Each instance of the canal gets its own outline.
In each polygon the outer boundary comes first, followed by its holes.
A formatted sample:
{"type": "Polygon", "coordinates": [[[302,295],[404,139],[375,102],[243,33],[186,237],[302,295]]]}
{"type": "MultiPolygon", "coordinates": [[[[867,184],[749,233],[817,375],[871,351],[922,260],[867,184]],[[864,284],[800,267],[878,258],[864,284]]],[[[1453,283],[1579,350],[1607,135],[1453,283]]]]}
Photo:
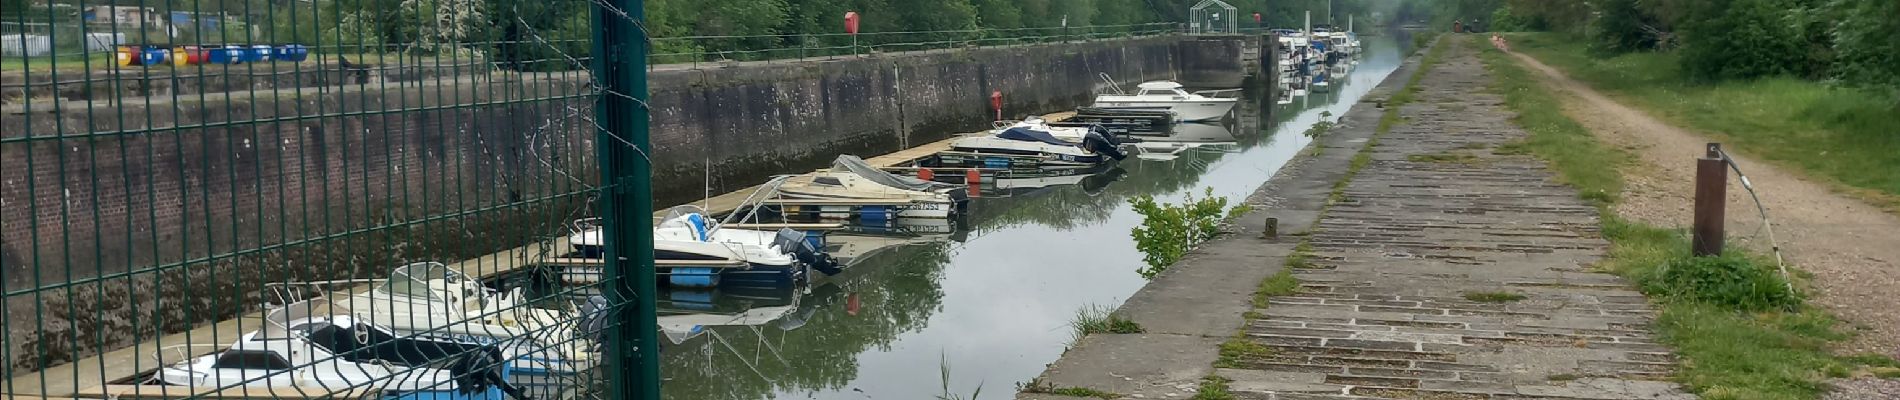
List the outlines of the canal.
{"type": "Polygon", "coordinates": [[[1337,118],[1399,65],[1411,41],[1398,32],[1363,38],[1367,49],[1347,76],[1335,79],[1330,91],[1294,98],[1291,104],[1278,105],[1262,91],[1250,91],[1229,123],[1180,130],[1193,141],[1217,143],[1175,155],[1126,159],[1113,168],[1091,176],[999,182],[971,204],[970,213],[960,224],[908,226],[901,230],[860,229],[831,235],[829,246],[852,263],[847,273],[818,279],[807,287],[773,290],[665,291],[660,301],[672,341],[663,346],[664,395],[669,399],[918,399],[950,394],[968,399],[979,387],[983,399],[1013,398],[1017,383],[1029,381],[1060,356],[1074,338],[1068,323],[1084,308],[1117,306],[1147,282],[1136,271],[1144,265],[1129,235],[1142,218],[1129,207],[1129,200],[1146,194],[1171,203],[1207,189],[1238,204],[1311,141],[1302,134],[1326,113],[1337,118]]]}

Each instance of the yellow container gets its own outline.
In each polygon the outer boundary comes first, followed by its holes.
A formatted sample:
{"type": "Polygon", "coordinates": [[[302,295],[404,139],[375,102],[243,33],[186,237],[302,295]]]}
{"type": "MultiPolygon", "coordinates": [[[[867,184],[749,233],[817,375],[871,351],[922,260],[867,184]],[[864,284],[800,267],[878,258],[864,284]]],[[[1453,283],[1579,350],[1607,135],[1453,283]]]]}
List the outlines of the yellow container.
{"type": "Polygon", "coordinates": [[[115,51],[115,56],[116,64],[121,67],[134,65],[138,55],[136,53],[133,47],[127,46],[118,46],[115,51]]]}

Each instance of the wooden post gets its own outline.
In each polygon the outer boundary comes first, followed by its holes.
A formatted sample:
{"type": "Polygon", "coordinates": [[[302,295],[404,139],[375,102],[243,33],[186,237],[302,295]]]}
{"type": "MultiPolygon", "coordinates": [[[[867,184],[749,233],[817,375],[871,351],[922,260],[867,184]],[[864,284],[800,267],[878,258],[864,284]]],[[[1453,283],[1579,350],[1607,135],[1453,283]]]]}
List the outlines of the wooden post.
{"type": "Polygon", "coordinates": [[[1727,169],[1718,143],[1709,143],[1704,157],[1697,160],[1694,207],[1692,251],[1694,256],[1719,256],[1723,250],[1726,195],[1727,169]]]}

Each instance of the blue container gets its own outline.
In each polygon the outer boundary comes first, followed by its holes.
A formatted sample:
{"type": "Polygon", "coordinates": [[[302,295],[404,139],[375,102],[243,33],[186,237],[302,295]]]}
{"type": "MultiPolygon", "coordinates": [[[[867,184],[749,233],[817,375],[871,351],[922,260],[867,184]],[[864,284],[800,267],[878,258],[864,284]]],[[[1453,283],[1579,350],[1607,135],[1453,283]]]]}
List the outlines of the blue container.
{"type": "Polygon", "coordinates": [[[668,277],[668,283],[673,286],[680,287],[708,288],[717,286],[719,281],[719,272],[712,268],[672,268],[668,277]]]}
{"type": "Polygon", "coordinates": [[[159,47],[146,47],[140,50],[140,65],[152,66],[155,65],[161,65],[169,63],[171,52],[169,48],[159,47]]]}
{"type": "Polygon", "coordinates": [[[282,61],[299,62],[305,61],[309,54],[309,49],[305,46],[298,44],[288,44],[275,48],[274,59],[282,61]]]}
{"type": "Polygon", "coordinates": [[[271,61],[271,56],[272,50],[271,46],[265,45],[252,45],[243,54],[243,62],[264,62],[271,61]]]}
{"type": "Polygon", "coordinates": [[[208,57],[208,63],[213,64],[222,64],[229,65],[242,63],[246,51],[242,47],[234,46],[205,46],[208,57]]]}

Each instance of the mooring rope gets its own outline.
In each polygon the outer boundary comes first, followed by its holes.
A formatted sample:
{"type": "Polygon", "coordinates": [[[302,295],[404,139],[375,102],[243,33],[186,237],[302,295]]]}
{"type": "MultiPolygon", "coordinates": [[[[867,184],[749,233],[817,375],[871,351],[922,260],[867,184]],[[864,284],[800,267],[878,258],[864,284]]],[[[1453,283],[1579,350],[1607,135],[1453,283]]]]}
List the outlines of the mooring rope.
{"type": "Polygon", "coordinates": [[[1760,200],[1757,192],[1748,178],[1740,169],[1734,159],[1727,154],[1725,150],[1713,148],[1721,157],[1724,163],[1729,166],[1731,170],[1735,172],[1744,189],[1748,192],[1756,207],[1764,229],[1769,239],[1771,251],[1774,254],[1779,272],[1783,275],[1786,287],[1790,294],[1795,294],[1795,289],[1792,284],[1793,279],[1788,272],[1777,240],[1773,231],[1771,220],[1766,212],[1765,206],[1760,200]]]}

